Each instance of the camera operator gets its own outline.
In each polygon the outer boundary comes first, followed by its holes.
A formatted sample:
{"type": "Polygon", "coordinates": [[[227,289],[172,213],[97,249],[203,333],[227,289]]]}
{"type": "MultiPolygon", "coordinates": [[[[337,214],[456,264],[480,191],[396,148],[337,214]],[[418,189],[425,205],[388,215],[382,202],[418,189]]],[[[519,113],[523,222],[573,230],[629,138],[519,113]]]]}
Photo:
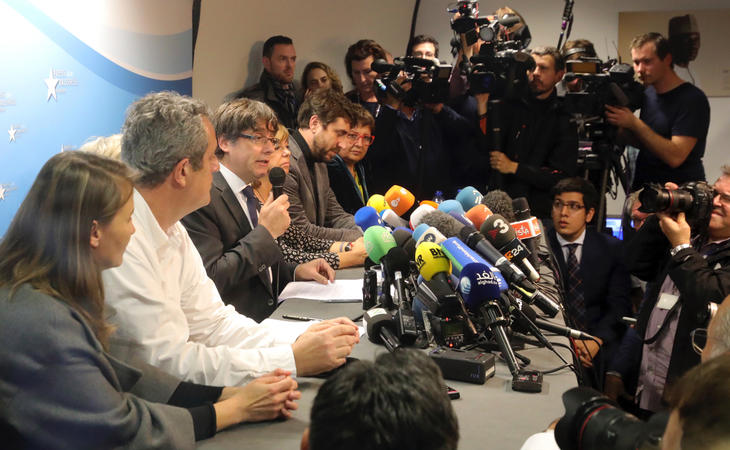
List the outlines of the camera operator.
{"type": "Polygon", "coordinates": [[[650,33],[635,37],[631,44],[631,52],[635,72],[646,87],[640,116],[636,117],[628,108],[606,105],[606,117],[609,123],[620,127],[630,144],[639,148],[632,190],[636,189],[648,182],[668,182],[683,183],[688,181],[705,180],[702,158],[704,154],[710,117],[710,107],[706,96],[700,89],[680,78],[675,72],[669,41],[659,33],[650,33]]]}
{"type": "MultiPolygon", "coordinates": [[[[561,179],[575,174],[578,155],[578,145],[575,125],[570,123],[570,116],[564,111],[556,94],[555,86],[563,77],[565,65],[562,55],[553,47],[536,47],[531,53],[536,66],[528,75],[530,92],[526,98],[504,100],[498,119],[501,123],[501,151],[490,149],[490,164],[492,171],[502,174],[501,181],[502,186],[489,186],[504,189],[512,198],[527,197],[533,213],[539,218],[549,223],[552,203],[550,189],[561,179]]],[[[482,131],[486,134],[492,133],[490,123],[496,119],[487,116],[487,106],[490,93],[476,94],[478,109],[482,122],[482,131]]]]}
{"type": "MultiPolygon", "coordinates": [[[[597,59],[597,55],[593,43],[586,39],[567,40],[561,49],[561,52],[566,62],[570,61],[587,59],[592,60],[597,59]]],[[[579,77],[569,81],[562,79],[556,86],[558,97],[564,97],[567,92],[579,92],[583,90],[583,80],[579,77]]]]}
{"type": "MultiPolygon", "coordinates": [[[[650,216],[627,247],[627,263],[631,272],[643,280],[651,280],[638,318],[637,332],[643,339],[640,362],[637,392],[639,408],[649,411],[657,411],[662,407],[666,388],[690,368],[699,363],[699,358],[692,348],[690,336],[691,331],[706,324],[709,317],[708,302],[721,303],[730,291],[730,166],[725,165],[721,176],[715,183],[711,209],[708,218],[687,216],[683,211],[674,216],[662,211],[650,216]]],[[[681,194],[674,183],[666,183],[672,202],[681,194]]],[[[701,194],[694,190],[691,211],[696,211],[701,194]]],[[[647,205],[642,195],[642,204],[647,205]]]]}
{"type": "MultiPolygon", "coordinates": [[[[375,116],[378,134],[365,159],[372,175],[371,193],[384,193],[394,184],[402,185],[411,191],[418,200],[432,198],[435,191],[440,190],[449,197],[456,193],[447,168],[451,166],[454,156],[460,149],[449,146],[450,153],[445,144],[447,130],[451,133],[472,133],[476,130],[471,123],[443,103],[425,103],[418,98],[414,101],[406,101],[394,94],[390,88],[377,97],[373,85],[377,76],[371,65],[379,59],[385,59],[385,50],[372,40],[361,40],[349,47],[345,59],[348,72],[355,85],[355,91],[346,94],[349,99],[366,107],[375,116]]],[[[422,52],[424,44],[436,55],[437,42],[432,38],[418,35],[413,41],[410,53],[422,52]]],[[[414,80],[399,75],[393,87],[406,93],[413,87],[414,80]]]]}

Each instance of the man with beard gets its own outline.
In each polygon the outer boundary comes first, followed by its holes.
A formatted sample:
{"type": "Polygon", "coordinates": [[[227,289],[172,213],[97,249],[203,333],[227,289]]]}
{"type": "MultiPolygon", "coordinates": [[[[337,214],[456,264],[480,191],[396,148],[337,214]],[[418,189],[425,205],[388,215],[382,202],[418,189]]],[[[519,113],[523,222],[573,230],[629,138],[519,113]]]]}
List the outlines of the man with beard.
{"type": "Polygon", "coordinates": [[[550,190],[561,179],[572,175],[576,172],[578,142],[576,129],[569,116],[562,108],[554,86],[562,79],[565,69],[564,59],[555,47],[536,47],[531,53],[536,67],[528,74],[530,94],[526,98],[504,101],[498,118],[486,117],[489,94],[476,94],[483,132],[494,128],[490,121],[501,120],[501,134],[498,141],[502,150],[490,149],[489,162],[492,171],[501,175],[490,179],[499,181],[490,185],[490,189],[503,189],[513,198],[526,197],[534,214],[544,221],[550,222],[552,201],[550,190]]]}
{"type": "Polygon", "coordinates": [[[352,215],[344,211],[330,188],[327,165],[338,152],[353,145],[358,137],[357,133],[351,133],[351,127],[356,121],[351,104],[343,95],[330,90],[325,90],[311,94],[305,99],[299,110],[298,118],[299,128],[292,133],[290,141],[291,159],[291,167],[284,188],[290,202],[289,211],[292,223],[304,227],[307,234],[326,239],[354,241],[361,235],[352,215]]]}

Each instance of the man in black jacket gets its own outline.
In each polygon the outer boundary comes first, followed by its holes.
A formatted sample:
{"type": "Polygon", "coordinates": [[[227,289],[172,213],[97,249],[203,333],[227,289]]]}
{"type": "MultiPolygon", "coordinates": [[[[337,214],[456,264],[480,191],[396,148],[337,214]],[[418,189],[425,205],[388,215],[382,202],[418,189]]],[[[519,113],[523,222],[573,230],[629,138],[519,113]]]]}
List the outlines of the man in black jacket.
{"type": "MultiPolygon", "coordinates": [[[[637,393],[640,408],[654,412],[663,406],[666,388],[690,368],[700,362],[699,356],[693,351],[690,336],[693,329],[705,327],[709,318],[708,306],[710,302],[721,303],[730,292],[730,166],[723,166],[723,173],[714,185],[715,190],[712,213],[707,226],[706,238],[696,236],[701,230],[691,230],[683,212],[673,216],[661,213],[649,217],[627,249],[627,262],[632,273],[645,280],[651,280],[639,316],[637,331],[643,338],[637,393]]],[[[667,189],[677,189],[675,184],[667,183],[667,189]]]]}
{"type": "Polygon", "coordinates": [[[294,76],[296,61],[296,52],[291,38],[284,36],[278,35],[270,38],[264,43],[262,61],[264,68],[258,84],[231,93],[226,96],[225,101],[228,101],[244,97],[264,102],[273,109],[280,122],[288,128],[296,128],[299,103],[297,96],[298,89],[294,82],[294,76]]]}

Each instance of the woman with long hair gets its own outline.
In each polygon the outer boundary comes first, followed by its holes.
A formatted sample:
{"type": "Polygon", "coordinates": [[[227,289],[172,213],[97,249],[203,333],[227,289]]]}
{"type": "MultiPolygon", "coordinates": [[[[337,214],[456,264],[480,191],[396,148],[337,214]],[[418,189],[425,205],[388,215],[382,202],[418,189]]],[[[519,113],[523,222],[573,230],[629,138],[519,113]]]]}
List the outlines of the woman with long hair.
{"type": "Polygon", "coordinates": [[[332,89],[341,94],[344,94],[342,84],[338,75],[330,66],[322,62],[313,61],[307,64],[303,71],[301,84],[305,97],[316,90],[323,89],[332,89]]]}
{"type": "MultiPolygon", "coordinates": [[[[291,224],[284,234],[279,237],[277,241],[284,255],[285,260],[295,263],[301,263],[318,258],[323,258],[335,269],[339,269],[362,265],[367,256],[362,237],[353,242],[336,241],[318,238],[308,234],[298,226],[291,224]]],[[[279,140],[279,148],[270,156],[269,165],[269,170],[274,167],[281,167],[287,174],[289,170],[291,153],[288,146],[289,138],[289,133],[283,125],[279,124],[276,135],[279,140]]],[[[268,197],[272,187],[268,177],[264,177],[255,186],[254,191],[258,199],[262,204],[268,197]]]]}
{"type": "Polygon", "coordinates": [[[134,447],[194,448],[194,440],[212,436],[216,430],[239,422],[288,417],[300,395],[288,373],[279,371],[258,379],[243,387],[229,388],[211,387],[182,382],[150,366],[140,365],[130,366],[106,354],[106,343],[113,330],[104,320],[104,294],[101,271],[121,264],[125,248],[135,230],[132,222],[133,186],[129,170],[123,163],[94,154],[77,151],[56,154],[43,166],[0,244],[0,424],[0,430],[12,437],[2,445],[26,448],[101,448],[134,447]]]}

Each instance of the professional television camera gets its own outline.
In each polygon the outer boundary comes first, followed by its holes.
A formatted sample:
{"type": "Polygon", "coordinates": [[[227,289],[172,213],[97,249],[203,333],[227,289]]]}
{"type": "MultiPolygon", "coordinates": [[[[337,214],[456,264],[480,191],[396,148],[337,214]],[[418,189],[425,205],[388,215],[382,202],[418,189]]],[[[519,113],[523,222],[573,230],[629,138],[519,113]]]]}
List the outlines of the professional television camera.
{"type": "Polygon", "coordinates": [[[448,100],[449,94],[449,77],[452,69],[451,65],[441,64],[437,61],[429,59],[409,56],[395,59],[393,64],[388,64],[385,60],[379,59],[372,63],[371,68],[382,76],[374,81],[376,94],[379,98],[388,94],[401,101],[407,106],[414,106],[425,103],[442,103],[448,100]]]}
{"type": "Polygon", "coordinates": [[[668,413],[658,413],[653,415],[648,422],[644,422],[616,407],[609,399],[593,389],[582,387],[578,387],[566,391],[562,397],[566,412],[564,416],[559,420],[555,430],[555,438],[559,447],[564,450],[580,450],[585,449],[598,450],[659,449],[662,436],[668,420],[668,413]]]}

